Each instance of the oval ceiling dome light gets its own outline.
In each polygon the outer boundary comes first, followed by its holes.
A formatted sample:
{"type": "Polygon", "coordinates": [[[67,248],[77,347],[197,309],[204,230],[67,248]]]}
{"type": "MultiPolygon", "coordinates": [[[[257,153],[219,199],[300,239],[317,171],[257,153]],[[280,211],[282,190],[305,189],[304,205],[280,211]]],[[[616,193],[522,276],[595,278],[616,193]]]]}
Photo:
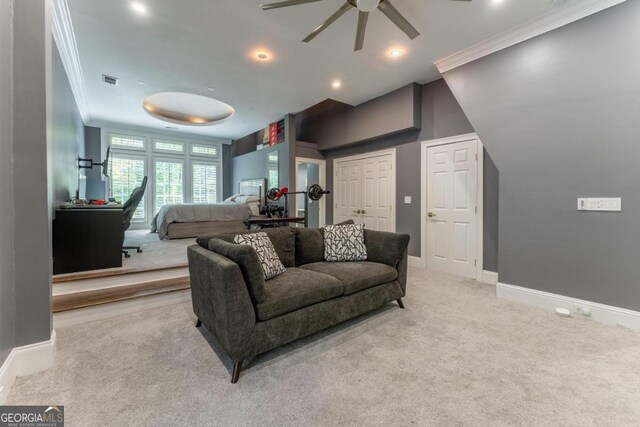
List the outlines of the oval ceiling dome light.
{"type": "Polygon", "coordinates": [[[371,12],[377,8],[379,7],[380,1],[378,0],[357,0],[356,4],[358,9],[363,12],[371,12]]]}
{"type": "Polygon", "coordinates": [[[195,94],[179,92],[161,92],[150,96],[143,101],[143,107],[146,112],[152,116],[164,121],[178,124],[196,126],[209,126],[218,124],[227,120],[232,117],[235,112],[234,108],[224,102],[211,98],[195,94]]]}

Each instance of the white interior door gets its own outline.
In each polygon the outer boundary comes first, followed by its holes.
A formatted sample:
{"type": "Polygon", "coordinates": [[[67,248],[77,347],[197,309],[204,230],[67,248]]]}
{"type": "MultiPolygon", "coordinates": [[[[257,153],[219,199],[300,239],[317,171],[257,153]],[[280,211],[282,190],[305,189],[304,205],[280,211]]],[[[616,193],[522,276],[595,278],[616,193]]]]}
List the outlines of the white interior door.
{"type": "Polygon", "coordinates": [[[352,160],[348,161],[336,162],[336,173],[335,184],[336,194],[334,195],[336,202],[334,213],[334,223],[339,223],[351,219],[356,223],[360,223],[361,200],[362,190],[362,160],[352,160]]]}
{"type": "Polygon", "coordinates": [[[362,160],[363,181],[363,194],[361,220],[367,229],[382,231],[393,231],[391,221],[391,217],[393,205],[392,198],[392,157],[390,154],[381,156],[368,158],[362,160]]]}
{"type": "Polygon", "coordinates": [[[381,154],[335,161],[335,174],[334,197],[336,202],[334,212],[334,224],[351,219],[356,223],[363,223],[367,229],[374,230],[395,232],[394,210],[395,200],[395,181],[393,169],[394,157],[392,152],[381,154]]]}
{"type": "Polygon", "coordinates": [[[456,143],[427,147],[427,267],[474,279],[476,275],[476,241],[478,184],[477,179],[477,142],[475,139],[456,143]]]}

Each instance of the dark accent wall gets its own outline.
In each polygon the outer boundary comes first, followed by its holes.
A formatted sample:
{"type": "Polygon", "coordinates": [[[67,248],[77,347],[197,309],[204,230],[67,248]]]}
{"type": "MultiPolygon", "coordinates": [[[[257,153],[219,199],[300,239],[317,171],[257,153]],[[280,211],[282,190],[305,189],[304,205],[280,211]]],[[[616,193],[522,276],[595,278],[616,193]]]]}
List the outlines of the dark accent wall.
{"type": "Polygon", "coordinates": [[[445,78],[469,119],[476,129],[500,172],[499,211],[499,275],[502,282],[640,311],[639,261],[640,181],[638,131],[640,112],[640,84],[639,1],[628,1],[571,24],[445,73],[445,78]],[[577,197],[608,197],[622,196],[622,213],[577,212],[577,197]]]}
{"type": "Polygon", "coordinates": [[[11,12],[12,0],[0,0],[0,59],[0,117],[0,200],[4,201],[0,205],[0,367],[15,344],[15,288],[13,258],[13,244],[14,240],[13,223],[13,137],[12,133],[13,89],[12,69],[13,65],[13,24],[11,12]]]}
{"type": "Polygon", "coordinates": [[[51,231],[53,189],[48,189],[51,146],[48,142],[49,130],[47,104],[47,75],[51,68],[51,29],[49,25],[47,2],[37,1],[13,1],[13,192],[14,242],[13,246],[14,260],[15,308],[15,346],[21,346],[51,339],[51,290],[52,256],[51,231]]]}
{"type": "MultiPolygon", "coordinates": [[[[52,208],[67,200],[74,195],[78,185],[78,175],[77,160],[78,156],[85,157],[85,130],[83,121],[80,114],[55,42],[52,42],[52,71],[51,94],[52,98],[51,135],[51,173],[53,193],[52,208]]],[[[93,176],[99,168],[83,170],[84,175],[88,178],[93,176]]],[[[85,194],[84,188],[87,183],[81,180],[81,197],[85,194]]],[[[100,159],[99,150],[94,159],[100,159]]]]}
{"type": "MultiPolygon", "coordinates": [[[[352,144],[347,137],[352,133],[350,119],[358,107],[347,108],[341,105],[332,115],[325,112],[321,119],[299,124],[300,134],[297,139],[317,143],[320,153],[327,161],[327,189],[333,189],[333,160],[340,157],[366,153],[395,147],[397,167],[396,172],[396,232],[411,234],[409,251],[410,255],[419,257],[421,250],[421,213],[421,145],[422,141],[470,133],[474,131],[443,79],[422,86],[411,84],[400,91],[419,89],[419,95],[390,96],[386,95],[365,103],[367,111],[375,111],[367,120],[367,114],[359,113],[359,126],[374,126],[378,129],[384,129],[386,119],[396,124],[399,119],[395,116],[394,111],[412,111],[420,116],[416,117],[411,113],[414,126],[405,131],[375,138],[363,143],[352,144]],[[404,196],[412,196],[412,204],[404,204],[404,196]],[[421,100],[419,105],[413,104],[416,99],[421,100]],[[322,147],[333,147],[329,150],[323,150],[322,147]],[[334,141],[341,141],[341,145],[336,145],[334,141]]],[[[333,195],[327,195],[327,223],[333,223],[333,195]]]]}
{"type": "MultiPolygon", "coordinates": [[[[102,152],[101,129],[98,127],[84,126],[84,154],[86,158],[92,159],[94,163],[99,163],[104,160],[102,152]]],[[[88,199],[103,199],[107,198],[106,191],[105,179],[102,172],[102,168],[98,166],[93,167],[84,171],[87,177],[86,184],[86,191],[84,196],[88,199]]]]}

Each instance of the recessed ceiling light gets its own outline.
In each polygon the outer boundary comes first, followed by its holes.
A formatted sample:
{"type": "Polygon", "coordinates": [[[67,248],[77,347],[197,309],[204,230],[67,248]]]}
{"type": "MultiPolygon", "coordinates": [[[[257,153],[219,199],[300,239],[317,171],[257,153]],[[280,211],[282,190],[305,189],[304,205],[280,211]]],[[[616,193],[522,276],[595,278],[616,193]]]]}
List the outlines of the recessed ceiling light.
{"type": "Polygon", "coordinates": [[[141,15],[146,15],[147,13],[147,9],[145,5],[139,2],[132,2],[130,5],[131,9],[135,12],[141,15]]]}
{"type": "Polygon", "coordinates": [[[142,86],[144,86],[147,84],[143,81],[138,81],[137,83],[142,86]]]}
{"type": "Polygon", "coordinates": [[[256,58],[262,61],[265,61],[269,59],[269,55],[265,52],[260,52],[256,53],[256,58]]]}
{"type": "Polygon", "coordinates": [[[401,56],[403,55],[403,51],[401,49],[397,48],[394,48],[389,51],[389,56],[396,58],[401,56]]]}
{"type": "Polygon", "coordinates": [[[337,89],[338,89],[342,87],[342,82],[339,80],[334,80],[331,85],[332,85],[332,88],[337,89]]]}
{"type": "Polygon", "coordinates": [[[208,87],[207,90],[213,92],[214,90],[214,88],[212,87],[208,87]]]}

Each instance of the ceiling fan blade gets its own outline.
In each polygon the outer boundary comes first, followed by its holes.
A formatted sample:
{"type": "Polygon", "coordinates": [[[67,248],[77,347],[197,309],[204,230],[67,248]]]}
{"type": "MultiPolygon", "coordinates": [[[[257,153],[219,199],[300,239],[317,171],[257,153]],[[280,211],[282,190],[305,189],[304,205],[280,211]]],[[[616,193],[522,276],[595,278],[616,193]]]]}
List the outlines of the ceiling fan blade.
{"type": "Polygon", "coordinates": [[[333,14],[304,39],[303,38],[303,42],[309,42],[313,39],[330,25],[353,7],[350,3],[347,2],[333,14]]]}
{"type": "Polygon", "coordinates": [[[354,51],[358,51],[362,50],[364,43],[365,36],[367,23],[368,22],[369,12],[365,12],[359,11],[359,12],[356,37],[354,51]]]}
{"type": "Polygon", "coordinates": [[[398,10],[387,0],[383,0],[377,8],[386,16],[412,40],[419,36],[420,34],[398,10]]]}
{"type": "Polygon", "coordinates": [[[261,9],[264,10],[269,10],[279,8],[292,6],[309,3],[320,1],[323,1],[321,0],[288,0],[284,1],[273,3],[262,5],[260,5],[261,9]]]}

